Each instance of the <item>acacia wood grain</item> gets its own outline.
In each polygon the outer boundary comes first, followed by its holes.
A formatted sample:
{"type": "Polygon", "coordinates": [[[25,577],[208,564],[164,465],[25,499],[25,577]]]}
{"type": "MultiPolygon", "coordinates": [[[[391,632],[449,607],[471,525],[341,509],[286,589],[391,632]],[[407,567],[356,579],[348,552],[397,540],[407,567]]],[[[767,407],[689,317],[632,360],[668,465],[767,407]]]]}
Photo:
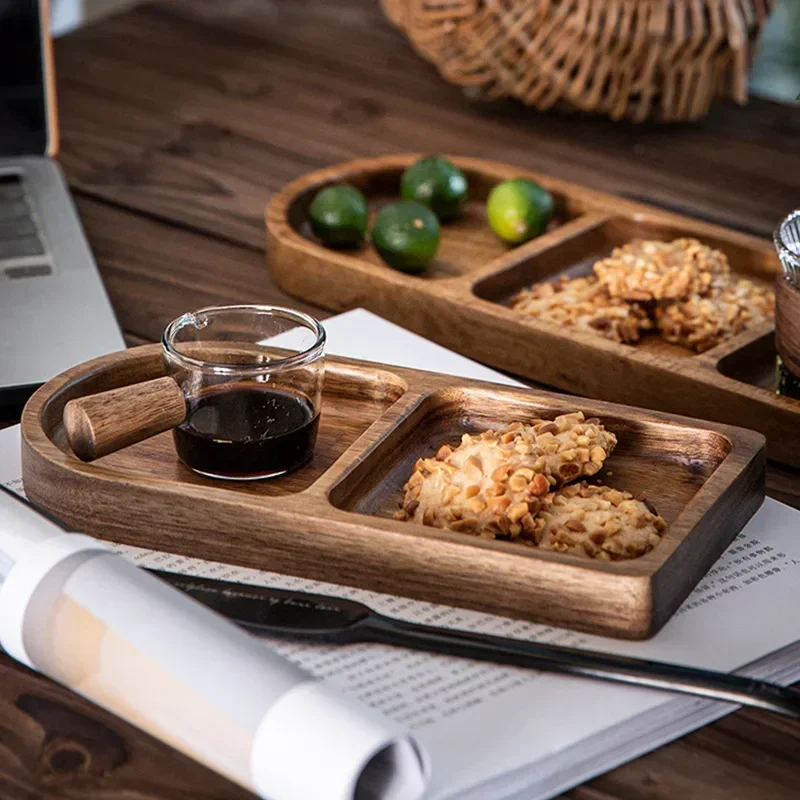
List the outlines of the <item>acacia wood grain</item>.
{"type": "Polygon", "coordinates": [[[772,337],[773,323],[761,322],[700,355],[663,341],[656,333],[647,334],[634,346],[608,340],[589,331],[565,327],[524,316],[508,307],[508,299],[523,287],[561,275],[575,276],[589,273],[594,262],[630,240],[694,237],[727,254],[734,276],[770,288],[781,269],[771,242],[580,187],[508,164],[456,157],[452,160],[466,173],[473,196],[466,215],[443,226],[440,252],[423,276],[409,275],[387,268],[368,244],[353,252],[332,251],[315,239],[307,226],[307,209],[318,189],[341,181],[359,186],[375,208],[385,202],[388,193],[398,197],[401,174],[420,154],[402,154],[348,162],[311,173],[287,185],[271,201],[266,212],[268,256],[272,277],[290,294],[337,311],[361,305],[451,349],[498,368],[570,392],[754,428],[766,435],[769,458],[791,466],[800,466],[800,401],[777,395],[773,390],[722,366],[734,359],[744,362],[744,369],[774,371],[775,355],[750,347],[753,342],[772,337]],[[560,225],[519,247],[488,251],[485,241],[498,242],[487,226],[482,206],[487,194],[500,180],[521,175],[538,181],[553,194],[560,225]]]}
{"type": "Polygon", "coordinates": [[[36,392],[22,412],[22,456],[24,489],[32,500],[64,520],[102,538],[309,577],[614,636],[644,639],[660,628],[762,502],[764,493],[764,440],[755,432],[541,391],[503,389],[491,384],[337,358],[328,359],[320,422],[337,446],[332,458],[279,480],[237,485],[198,476],[179,463],[168,437],[162,435],[88,465],[78,460],[67,445],[62,423],[66,404],[110,390],[122,392],[164,373],[159,345],[146,345],[94,360],[57,376],[36,392]],[[465,430],[475,431],[532,418],[550,418],[575,409],[604,420],[621,441],[619,458],[611,457],[612,481],[604,473],[598,477],[651,500],[670,525],[659,546],[639,559],[604,563],[392,520],[396,498],[415,461],[465,430]],[[340,403],[342,396],[361,433],[353,440],[340,403]]]}
{"type": "Polygon", "coordinates": [[[790,282],[784,275],[780,274],[776,278],[775,282],[776,302],[776,316],[775,347],[785,366],[795,375],[800,376],[800,290],[790,282]]]}
{"type": "Polygon", "coordinates": [[[71,449],[82,461],[89,462],[171,429],[184,421],[187,412],[185,399],[181,390],[173,378],[166,376],[73,399],[66,403],[63,413],[62,425],[71,449]]]}

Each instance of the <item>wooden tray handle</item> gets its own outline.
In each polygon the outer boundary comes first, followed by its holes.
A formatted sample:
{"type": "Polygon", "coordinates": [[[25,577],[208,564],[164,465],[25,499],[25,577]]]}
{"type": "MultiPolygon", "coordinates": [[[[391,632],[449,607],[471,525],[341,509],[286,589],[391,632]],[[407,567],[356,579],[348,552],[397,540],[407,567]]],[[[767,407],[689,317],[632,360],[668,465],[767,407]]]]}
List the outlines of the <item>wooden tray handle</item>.
{"type": "Polygon", "coordinates": [[[775,326],[776,348],[786,368],[797,377],[800,377],[800,291],[781,273],[776,279],[776,315],[775,326]]]}
{"type": "Polygon", "coordinates": [[[186,414],[186,403],[181,389],[171,377],[163,377],[71,400],[66,404],[63,414],[63,424],[70,446],[77,457],[84,461],[89,462],[172,428],[184,421],[186,414]]]}

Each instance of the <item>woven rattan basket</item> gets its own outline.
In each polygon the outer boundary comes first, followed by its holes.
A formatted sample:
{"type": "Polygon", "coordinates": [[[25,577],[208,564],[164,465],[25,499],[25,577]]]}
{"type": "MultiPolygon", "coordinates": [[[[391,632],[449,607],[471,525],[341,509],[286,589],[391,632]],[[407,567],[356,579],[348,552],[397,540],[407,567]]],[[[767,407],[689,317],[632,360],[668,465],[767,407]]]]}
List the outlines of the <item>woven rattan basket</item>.
{"type": "Polygon", "coordinates": [[[730,97],[741,104],[747,101],[747,76],[753,44],[775,0],[381,0],[388,17],[407,34],[419,54],[434,63],[447,80],[491,98],[511,97],[542,110],[558,108],[605,114],[614,119],[675,121],[696,119],[706,114],[715,98],[730,97]]]}

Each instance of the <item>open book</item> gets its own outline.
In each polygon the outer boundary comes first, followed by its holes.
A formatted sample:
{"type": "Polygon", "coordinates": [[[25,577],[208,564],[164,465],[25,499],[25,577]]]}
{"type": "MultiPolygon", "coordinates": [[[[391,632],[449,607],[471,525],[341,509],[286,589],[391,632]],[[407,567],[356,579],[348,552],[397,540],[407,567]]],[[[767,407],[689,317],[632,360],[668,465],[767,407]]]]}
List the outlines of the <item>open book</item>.
{"type": "MultiPolygon", "coordinates": [[[[377,645],[323,646],[267,641],[269,647],[412,729],[430,754],[433,768],[429,799],[534,800],[552,796],[730,712],[735,706],[655,691],[533,672],[377,645]]],[[[800,679],[800,538],[800,512],[769,499],[658,636],[646,642],[623,642],[345,587],[126,546],[116,549],[141,566],[237,581],[351,597],[365,602],[383,614],[438,625],[537,640],[746,674],[786,685],[800,679]]],[[[326,321],[330,353],[512,384],[511,380],[363,311],[357,310],[326,321]]],[[[18,427],[0,431],[0,482],[21,492],[18,427]]]]}

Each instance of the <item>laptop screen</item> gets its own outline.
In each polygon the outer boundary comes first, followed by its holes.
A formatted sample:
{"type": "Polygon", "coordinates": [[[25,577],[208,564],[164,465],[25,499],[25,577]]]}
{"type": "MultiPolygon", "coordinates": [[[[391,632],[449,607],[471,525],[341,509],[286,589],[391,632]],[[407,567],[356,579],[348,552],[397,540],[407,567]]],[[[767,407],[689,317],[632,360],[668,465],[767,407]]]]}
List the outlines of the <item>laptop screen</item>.
{"type": "Polygon", "coordinates": [[[0,0],[0,157],[33,154],[44,154],[47,147],[46,95],[42,48],[42,37],[39,0],[0,0]]]}

